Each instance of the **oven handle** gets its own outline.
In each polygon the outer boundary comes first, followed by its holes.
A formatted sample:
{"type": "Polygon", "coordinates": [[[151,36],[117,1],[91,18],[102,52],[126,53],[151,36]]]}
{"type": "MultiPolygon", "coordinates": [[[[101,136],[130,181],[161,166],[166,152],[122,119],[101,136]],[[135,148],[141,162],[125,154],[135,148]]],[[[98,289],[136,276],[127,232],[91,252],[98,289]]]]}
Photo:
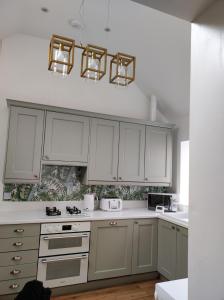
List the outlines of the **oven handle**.
{"type": "Polygon", "coordinates": [[[61,261],[70,260],[81,259],[85,259],[89,257],[86,255],[82,255],[84,256],[79,256],[67,258],[66,257],[64,258],[52,259],[46,260],[48,259],[42,259],[41,262],[44,263],[56,262],[61,261]]]}
{"type": "MultiPolygon", "coordinates": [[[[64,236],[56,236],[58,237],[54,236],[53,237],[47,236],[42,237],[43,240],[47,240],[58,239],[62,239],[66,237],[64,236]]],[[[82,237],[86,238],[89,237],[89,234],[79,234],[81,235],[68,236],[65,238],[71,238],[82,237]]]]}

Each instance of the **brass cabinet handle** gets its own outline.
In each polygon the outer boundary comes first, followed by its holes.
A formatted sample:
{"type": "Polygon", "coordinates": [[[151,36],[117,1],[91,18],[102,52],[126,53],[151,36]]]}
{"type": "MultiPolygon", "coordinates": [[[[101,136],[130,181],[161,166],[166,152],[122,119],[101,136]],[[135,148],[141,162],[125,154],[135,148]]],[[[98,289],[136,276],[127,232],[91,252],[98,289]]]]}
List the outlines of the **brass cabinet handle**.
{"type": "Polygon", "coordinates": [[[12,259],[12,260],[17,261],[18,261],[22,260],[22,257],[20,256],[14,256],[12,259]]]}
{"type": "Polygon", "coordinates": [[[25,232],[24,231],[24,229],[15,229],[14,232],[19,233],[25,232]]]}
{"type": "Polygon", "coordinates": [[[20,270],[15,269],[11,271],[10,274],[13,275],[17,275],[21,273],[21,270],[20,270]]]}
{"type": "Polygon", "coordinates": [[[19,247],[23,245],[23,243],[21,242],[15,242],[13,245],[17,247],[19,247]]]}
{"type": "Polygon", "coordinates": [[[15,283],[9,286],[11,287],[9,288],[13,289],[17,289],[19,286],[19,284],[15,283]]]}
{"type": "Polygon", "coordinates": [[[113,221],[109,223],[111,226],[117,225],[117,222],[113,221]]]}

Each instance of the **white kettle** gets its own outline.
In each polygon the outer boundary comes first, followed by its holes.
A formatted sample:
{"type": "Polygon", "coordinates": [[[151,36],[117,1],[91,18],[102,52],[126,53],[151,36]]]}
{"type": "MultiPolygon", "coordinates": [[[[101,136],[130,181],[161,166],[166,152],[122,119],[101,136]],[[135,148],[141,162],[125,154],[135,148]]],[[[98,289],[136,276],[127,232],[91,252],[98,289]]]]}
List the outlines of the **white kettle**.
{"type": "Polygon", "coordinates": [[[84,210],[89,211],[93,211],[94,209],[94,204],[95,194],[85,194],[84,197],[84,204],[83,206],[84,210]]]}

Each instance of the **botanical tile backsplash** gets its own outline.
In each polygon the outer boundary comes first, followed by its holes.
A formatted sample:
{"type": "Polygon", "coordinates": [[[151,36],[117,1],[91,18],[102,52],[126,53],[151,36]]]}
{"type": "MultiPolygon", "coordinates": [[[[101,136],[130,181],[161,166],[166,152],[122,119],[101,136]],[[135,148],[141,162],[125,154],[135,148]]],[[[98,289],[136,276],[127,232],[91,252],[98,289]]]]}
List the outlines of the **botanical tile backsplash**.
{"type": "Polygon", "coordinates": [[[110,197],[118,197],[124,200],[143,200],[144,193],[149,192],[167,192],[167,187],[152,187],[130,186],[114,186],[96,185],[90,186],[82,184],[80,180],[81,173],[80,168],[71,166],[56,166],[44,165],[42,171],[42,178],[40,184],[5,184],[4,191],[4,200],[17,201],[59,201],[78,200],[82,200],[85,193],[95,193],[100,198],[105,196],[110,197]]]}

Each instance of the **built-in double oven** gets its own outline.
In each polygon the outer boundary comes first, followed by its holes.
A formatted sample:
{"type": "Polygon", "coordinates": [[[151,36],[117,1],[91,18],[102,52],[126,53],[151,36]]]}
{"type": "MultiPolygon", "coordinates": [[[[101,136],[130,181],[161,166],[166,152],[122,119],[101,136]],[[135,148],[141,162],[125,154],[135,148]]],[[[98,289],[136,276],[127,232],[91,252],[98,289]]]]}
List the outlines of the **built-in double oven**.
{"type": "Polygon", "coordinates": [[[89,241],[90,235],[90,222],[70,222],[68,223],[50,223],[41,225],[40,248],[39,252],[38,271],[37,279],[43,282],[45,287],[56,287],[87,282],[88,264],[89,241]]]}

